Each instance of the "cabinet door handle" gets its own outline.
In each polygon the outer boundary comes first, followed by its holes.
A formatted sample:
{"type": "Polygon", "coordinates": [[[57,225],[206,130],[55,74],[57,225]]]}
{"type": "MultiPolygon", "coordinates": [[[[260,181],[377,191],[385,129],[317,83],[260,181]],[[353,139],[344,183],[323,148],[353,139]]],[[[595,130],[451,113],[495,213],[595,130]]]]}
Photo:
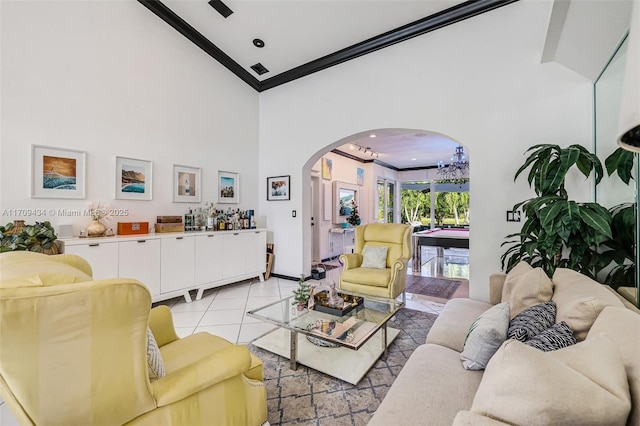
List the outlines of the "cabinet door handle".
{"type": "Polygon", "coordinates": [[[259,231],[254,231],[254,233],[258,234],[261,232],[259,231]]]}
{"type": "Polygon", "coordinates": [[[138,243],[144,243],[147,241],[145,240],[137,240],[138,243]]]}
{"type": "Polygon", "coordinates": [[[208,238],[214,237],[214,235],[212,234],[207,235],[208,238]]]}
{"type": "Polygon", "coordinates": [[[92,247],[97,247],[101,244],[97,243],[92,243],[94,244],[90,244],[87,246],[92,247]]]}
{"type": "Polygon", "coordinates": [[[181,240],[184,238],[182,237],[176,237],[177,240],[181,240]]]}
{"type": "Polygon", "coordinates": [[[233,235],[239,235],[239,233],[233,233],[233,235]]]}

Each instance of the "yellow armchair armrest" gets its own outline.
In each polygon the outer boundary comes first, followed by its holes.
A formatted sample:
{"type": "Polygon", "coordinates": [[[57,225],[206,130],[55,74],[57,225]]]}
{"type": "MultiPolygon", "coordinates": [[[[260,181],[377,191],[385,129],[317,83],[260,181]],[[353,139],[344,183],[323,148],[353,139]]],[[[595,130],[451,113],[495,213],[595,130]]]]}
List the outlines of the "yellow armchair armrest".
{"type": "Polygon", "coordinates": [[[363,258],[361,254],[357,253],[348,253],[340,255],[339,259],[343,264],[343,270],[347,270],[357,268],[361,266],[363,258]]]}
{"type": "Polygon", "coordinates": [[[149,320],[149,326],[159,347],[163,346],[179,339],[175,331],[171,311],[167,306],[162,305],[152,309],[151,308],[149,320]]]}
{"type": "Polygon", "coordinates": [[[405,270],[408,262],[408,258],[404,257],[400,257],[393,262],[391,266],[391,282],[396,281],[396,277],[405,270]]]}
{"type": "Polygon", "coordinates": [[[158,407],[168,405],[186,398],[204,389],[249,370],[251,363],[251,357],[247,347],[240,345],[231,345],[223,349],[181,369],[168,374],[164,377],[151,383],[152,391],[158,407]]]}

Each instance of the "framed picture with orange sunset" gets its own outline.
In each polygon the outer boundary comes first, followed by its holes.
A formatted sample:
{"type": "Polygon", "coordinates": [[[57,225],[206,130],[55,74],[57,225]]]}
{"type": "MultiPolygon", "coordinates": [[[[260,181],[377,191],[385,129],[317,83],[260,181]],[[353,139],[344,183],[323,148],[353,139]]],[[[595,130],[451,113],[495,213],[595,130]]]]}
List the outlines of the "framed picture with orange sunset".
{"type": "Polygon", "coordinates": [[[37,145],[32,145],[31,172],[31,198],[58,198],[85,199],[86,173],[86,151],[75,150],[37,145]]]}

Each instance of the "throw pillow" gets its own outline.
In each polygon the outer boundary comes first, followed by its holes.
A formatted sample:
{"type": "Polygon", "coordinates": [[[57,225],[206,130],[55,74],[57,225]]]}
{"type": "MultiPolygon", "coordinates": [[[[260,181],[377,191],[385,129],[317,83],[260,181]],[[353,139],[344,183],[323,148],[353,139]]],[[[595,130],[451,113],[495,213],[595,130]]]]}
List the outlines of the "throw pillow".
{"type": "Polygon", "coordinates": [[[551,300],[553,293],[553,285],[551,280],[541,268],[532,268],[524,262],[521,262],[506,275],[502,293],[502,302],[507,302],[510,306],[512,318],[527,308],[551,300]],[[528,271],[524,265],[529,266],[528,271]]]}
{"type": "Polygon", "coordinates": [[[509,307],[508,303],[501,303],[492,307],[479,316],[472,324],[465,340],[463,349],[461,356],[464,368],[470,370],[480,370],[484,369],[491,358],[500,346],[506,339],[509,322],[509,307]]]}
{"type": "Polygon", "coordinates": [[[151,381],[164,377],[166,374],[161,354],[158,346],[154,336],[150,328],[147,328],[147,358],[149,377],[151,381]]]}
{"type": "Polygon", "coordinates": [[[375,246],[365,246],[363,252],[363,261],[360,267],[369,268],[382,269],[386,269],[386,264],[388,247],[384,246],[377,247],[375,246]]]}
{"type": "Polygon", "coordinates": [[[507,337],[513,339],[524,342],[537,335],[555,324],[556,320],[556,305],[554,301],[550,301],[545,303],[536,305],[528,308],[515,316],[510,322],[507,337]]]}
{"type": "Polygon", "coordinates": [[[534,425],[559,425],[573,422],[586,425],[615,424],[624,425],[630,410],[629,389],[625,369],[615,344],[605,335],[597,337],[557,352],[567,360],[537,350],[515,340],[507,340],[494,356],[487,367],[473,401],[470,412],[509,424],[534,425]]]}
{"type": "Polygon", "coordinates": [[[525,345],[533,347],[545,352],[553,351],[573,345],[577,343],[577,341],[571,329],[566,322],[563,321],[554,325],[541,333],[526,341],[525,345]]]}

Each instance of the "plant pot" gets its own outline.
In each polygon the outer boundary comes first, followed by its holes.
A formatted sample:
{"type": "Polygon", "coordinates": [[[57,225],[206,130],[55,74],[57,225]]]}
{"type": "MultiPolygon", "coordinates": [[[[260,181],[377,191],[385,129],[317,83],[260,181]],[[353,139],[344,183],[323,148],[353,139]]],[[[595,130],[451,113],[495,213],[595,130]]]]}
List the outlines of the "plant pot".
{"type": "Polygon", "coordinates": [[[100,222],[99,220],[94,220],[86,227],[87,237],[91,238],[96,237],[102,237],[106,236],[107,229],[105,225],[100,222]]]}
{"type": "Polygon", "coordinates": [[[301,312],[302,311],[305,309],[306,309],[307,304],[303,302],[298,302],[296,306],[297,311],[301,312]]]}

